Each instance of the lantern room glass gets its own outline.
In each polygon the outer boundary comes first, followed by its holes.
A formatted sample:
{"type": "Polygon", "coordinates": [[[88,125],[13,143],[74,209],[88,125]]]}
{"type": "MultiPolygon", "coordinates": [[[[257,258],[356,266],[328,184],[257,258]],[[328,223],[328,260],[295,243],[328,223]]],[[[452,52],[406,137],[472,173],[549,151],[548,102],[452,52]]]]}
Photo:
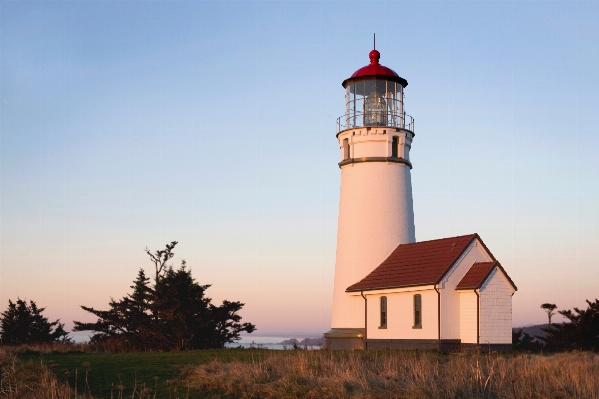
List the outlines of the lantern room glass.
{"type": "Polygon", "coordinates": [[[346,128],[361,127],[388,126],[402,128],[404,127],[403,108],[403,86],[396,82],[378,79],[366,79],[349,84],[346,88],[346,128]]]}

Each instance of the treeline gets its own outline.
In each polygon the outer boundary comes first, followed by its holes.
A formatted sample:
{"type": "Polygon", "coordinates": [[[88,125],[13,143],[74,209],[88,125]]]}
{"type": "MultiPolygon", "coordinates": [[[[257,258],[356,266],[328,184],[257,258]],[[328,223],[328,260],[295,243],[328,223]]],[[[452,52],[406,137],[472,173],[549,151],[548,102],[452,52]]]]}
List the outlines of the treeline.
{"type": "MultiPolygon", "coordinates": [[[[93,333],[89,344],[101,350],[118,351],[175,351],[197,349],[220,348],[239,339],[241,332],[251,333],[257,328],[251,323],[242,323],[238,312],[244,307],[244,303],[225,300],[218,307],[205,294],[210,285],[201,285],[196,282],[184,260],[177,269],[166,264],[174,255],[173,250],[178,242],[173,241],[163,250],[154,252],[146,251],[155,266],[154,281],[147,277],[144,270],[140,269],[131,287],[133,292],[119,300],[110,299],[107,310],[100,310],[85,306],[80,307],[98,318],[94,323],[74,321],[74,331],[89,331],[93,333]]],[[[31,300],[29,305],[19,298],[16,304],[10,301],[8,310],[1,314],[0,331],[3,343],[14,345],[48,343],[69,341],[68,335],[59,319],[51,323],[41,313],[44,309],[39,307],[31,300]]]]}
{"type": "Polygon", "coordinates": [[[563,323],[555,324],[551,324],[551,318],[554,314],[554,311],[557,307],[553,304],[544,304],[540,306],[547,312],[549,320],[548,326],[542,329],[546,336],[532,336],[521,330],[513,330],[512,341],[514,351],[525,351],[538,352],[543,351],[554,352],[578,350],[587,351],[599,351],[599,300],[596,298],[594,302],[586,300],[588,306],[587,309],[580,309],[576,307],[572,310],[562,310],[557,312],[569,321],[563,323]]]}

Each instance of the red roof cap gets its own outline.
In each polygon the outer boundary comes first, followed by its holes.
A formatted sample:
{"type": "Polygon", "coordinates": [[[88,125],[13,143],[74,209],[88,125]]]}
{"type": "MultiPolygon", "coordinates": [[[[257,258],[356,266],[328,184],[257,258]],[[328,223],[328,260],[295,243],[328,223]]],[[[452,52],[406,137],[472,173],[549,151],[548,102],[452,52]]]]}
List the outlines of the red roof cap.
{"type": "Polygon", "coordinates": [[[377,77],[401,83],[405,87],[408,85],[407,81],[399,76],[396,72],[389,68],[379,64],[380,54],[378,50],[372,50],[369,54],[370,64],[359,69],[348,79],[347,79],[341,84],[345,87],[348,84],[357,79],[355,78],[373,77],[377,77]]]}
{"type": "Polygon", "coordinates": [[[377,65],[379,64],[380,54],[381,53],[376,50],[376,48],[369,53],[370,63],[372,65],[376,64],[377,65]]]}
{"type": "Polygon", "coordinates": [[[438,283],[473,241],[481,238],[476,234],[399,245],[387,259],[362,280],[347,288],[346,291],[355,291],[425,285],[438,283]]]}
{"type": "Polygon", "coordinates": [[[380,53],[376,50],[372,50],[369,54],[370,64],[357,70],[351,77],[352,78],[365,76],[372,75],[381,75],[399,77],[399,75],[391,69],[384,66],[380,65],[379,61],[380,59],[380,53]]]}

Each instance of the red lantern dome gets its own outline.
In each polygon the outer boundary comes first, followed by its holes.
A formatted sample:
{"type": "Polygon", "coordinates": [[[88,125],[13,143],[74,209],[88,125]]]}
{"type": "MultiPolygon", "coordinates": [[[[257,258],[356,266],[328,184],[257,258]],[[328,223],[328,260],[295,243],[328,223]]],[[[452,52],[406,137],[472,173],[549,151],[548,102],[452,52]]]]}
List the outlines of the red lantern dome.
{"type": "Polygon", "coordinates": [[[380,54],[375,48],[369,54],[370,64],[359,69],[349,78],[344,80],[342,84],[346,91],[345,114],[337,119],[337,131],[340,132],[349,129],[364,127],[388,127],[413,131],[413,119],[404,112],[404,89],[409,83],[391,69],[379,64],[380,54]]]}
{"type": "Polygon", "coordinates": [[[355,81],[365,79],[378,79],[392,81],[400,83],[404,88],[408,85],[407,81],[399,76],[396,72],[389,68],[379,64],[380,54],[378,50],[372,50],[369,54],[370,64],[359,69],[348,79],[344,80],[342,84],[344,88],[349,84],[355,81]]]}

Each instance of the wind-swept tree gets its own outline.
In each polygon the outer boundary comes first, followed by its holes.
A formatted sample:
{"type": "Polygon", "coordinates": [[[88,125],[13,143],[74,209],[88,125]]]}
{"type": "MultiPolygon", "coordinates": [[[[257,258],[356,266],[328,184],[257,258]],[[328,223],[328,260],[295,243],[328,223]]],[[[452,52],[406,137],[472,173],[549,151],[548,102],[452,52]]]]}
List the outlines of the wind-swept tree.
{"type": "Polygon", "coordinates": [[[541,308],[545,310],[548,316],[548,329],[552,328],[551,327],[551,322],[552,316],[556,313],[554,312],[557,307],[555,304],[545,303],[541,305],[541,308]]]}
{"type": "Polygon", "coordinates": [[[154,255],[147,251],[156,267],[157,277],[152,286],[142,269],[132,287],[133,293],[118,301],[111,299],[109,303],[110,310],[104,311],[82,306],[84,310],[99,317],[95,323],[75,322],[75,331],[91,330],[97,332],[92,337],[92,343],[115,343],[127,350],[163,350],[167,351],[224,347],[224,345],[239,339],[239,332],[254,332],[255,326],[250,323],[242,323],[238,311],[242,309],[244,303],[225,301],[219,306],[215,306],[204,293],[211,285],[200,285],[193,278],[184,260],[178,269],[162,265],[175,254],[171,252],[177,242],[172,242],[165,251],[157,251],[154,255]],[[157,264],[156,259],[161,259],[157,264]]]}
{"type": "Polygon", "coordinates": [[[24,300],[18,298],[15,304],[10,299],[7,310],[0,314],[0,332],[3,344],[15,345],[30,344],[65,342],[72,341],[68,337],[68,333],[64,329],[64,324],[60,323],[60,319],[50,323],[47,318],[41,314],[46,308],[38,308],[34,301],[30,299],[29,304],[24,300]]]}
{"type": "Polygon", "coordinates": [[[179,243],[176,241],[174,241],[169,244],[167,244],[165,249],[156,251],[154,254],[146,247],[145,251],[150,257],[155,266],[155,281],[157,282],[162,272],[165,271],[166,266],[166,262],[171,259],[174,255],[173,248],[179,243]]]}

